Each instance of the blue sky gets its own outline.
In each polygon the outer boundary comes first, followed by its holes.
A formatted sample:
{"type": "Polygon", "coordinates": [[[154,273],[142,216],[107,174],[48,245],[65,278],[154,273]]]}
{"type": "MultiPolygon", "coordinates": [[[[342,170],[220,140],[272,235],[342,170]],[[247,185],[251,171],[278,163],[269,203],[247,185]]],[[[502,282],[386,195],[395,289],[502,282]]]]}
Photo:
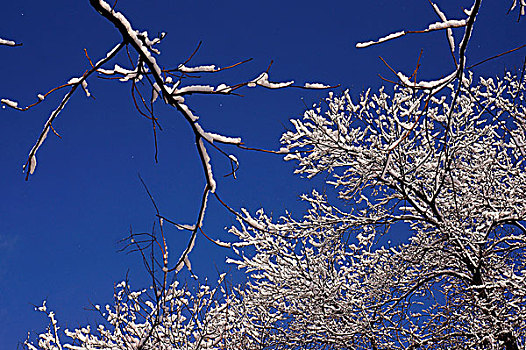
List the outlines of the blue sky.
{"type": "MultiPolygon", "coordinates": [[[[204,182],[192,135],[185,121],[176,111],[159,106],[157,110],[164,131],[159,134],[159,164],[155,164],[151,124],[134,110],[128,84],[92,78],[88,84],[95,99],[89,99],[79,90],[53,125],[62,136],[62,140],[51,134],[39,153],[37,170],[27,183],[21,168],[46,119],[63,95],[60,91],[27,113],[0,108],[0,348],[9,350],[25,339],[27,332],[43,330],[48,321],[32,307],[46,299],[63,324],[71,327],[99,320],[97,315],[83,309],[92,303],[110,303],[114,286],[129,270],[132,286],[138,289],[148,284],[139,256],[120,253],[118,241],[126,236],[131,226],[135,232],[150,231],[155,213],[136,173],[140,172],[164,215],[180,222],[194,222],[204,182]]],[[[254,60],[238,68],[210,77],[212,83],[233,83],[253,79],[274,60],[270,75],[275,81],[295,80],[299,83],[315,81],[343,85],[336,92],[349,88],[355,97],[365,88],[383,85],[377,74],[395,79],[377,56],[382,55],[394,68],[410,75],[422,48],[420,77],[426,80],[449,74],[453,68],[444,33],[409,36],[371,48],[356,50],[356,41],[367,41],[401,29],[423,29],[438,19],[426,0],[390,1],[213,1],[119,0],[117,6],[136,28],[153,34],[167,31],[158,62],[172,68],[187,59],[199,42],[204,42],[190,64],[228,65],[250,57],[254,60]]],[[[0,37],[24,43],[18,48],[0,47],[0,96],[28,104],[36,101],[37,95],[80,75],[88,68],[84,47],[95,61],[120,41],[119,33],[84,1],[58,0],[51,2],[30,0],[4,3],[0,15],[0,37]]],[[[188,102],[208,130],[241,137],[248,146],[279,149],[279,136],[289,126],[288,119],[300,117],[305,109],[326,96],[324,91],[251,89],[242,91],[245,97],[209,96],[190,98],[188,102]]],[[[245,207],[252,211],[262,207],[279,215],[286,207],[299,217],[304,207],[297,195],[319,185],[293,175],[293,164],[283,162],[280,157],[231,149],[241,162],[237,180],[220,176],[228,172],[229,163],[211,150],[220,196],[235,208],[245,207]]],[[[483,4],[469,49],[468,65],[525,43],[524,23],[516,24],[517,12],[507,16],[508,1],[486,0],[483,4]]],[[[195,272],[202,278],[230,269],[223,262],[227,252],[200,237],[190,257],[195,272]]],[[[225,228],[236,220],[212,199],[204,223],[206,234],[229,241],[225,228]]],[[[481,65],[476,73],[490,75],[521,68],[524,51],[481,65]]],[[[188,241],[185,232],[169,230],[171,257],[176,258],[188,241]]],[[[453,18],[460,18],[462,7],[471,7],[471,1],[443,1],[438,4],[453,18]]],[[[126,65],[125,57],[119,56],[115,62],[126,65]]]]}

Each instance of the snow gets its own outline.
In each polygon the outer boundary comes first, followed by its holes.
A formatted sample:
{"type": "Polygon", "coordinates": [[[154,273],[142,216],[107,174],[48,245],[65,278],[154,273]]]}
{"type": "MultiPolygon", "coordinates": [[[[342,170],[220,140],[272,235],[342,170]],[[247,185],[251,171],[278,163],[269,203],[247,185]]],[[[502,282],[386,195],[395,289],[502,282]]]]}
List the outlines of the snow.
{"type": "Polygon", "coordinates": [[[464,27],[467,23],[466,19],[462,20],[449,20],[441,22],[437,22],[429,25],[428,28],[429,31],[436,30],[440,30],[450,28],[464,27]]]}
{"type": "Polygon", "coordinates": [[[190,109],[189,109],[187,105],[183,103],[179,103],[179,106],[188,117],[194,122],[196,122],[199,118],[199,117],[194,115],[190,109]]]}
{"type": "MultiPolygon", "coordinates": [[[[204,165],[206,172],[207,183],[209,184],[211,193],[214,193],[216,189],[216,183],[213,174],[212,167],[210,162],[211,160],[209,156],[203,143],[202,138],[200,138],[197,144],[203,159],[204,165]]],[[[200,223],[198,223],[198,226],[200,226],[200,223]]]]}
{"type": "MultiPolygon", "coordinates": [[[[467,19],[459,20],[448,20],[443,13],[435,3],[431,3],[435,11],[441,19],[443,21],[430,24],[423,32],[433,31],[447,29],[448,31],[448,40],[450,42],[450,46],[454,48],[454,44],[452,44],[452,35],[449,31],[452,28],[464,27],[467,23],[467,19]]],[[[400,31],[398,32],[392,33],[379,39],[375,41],[360,42],[356,44],[356,48],[363,48],[367,47],[388,41],[405,35],[412,32],[400,31]]]]}
{"type": "MultiPolygon", "coordinates": [[[[157,82],[154,82],[152,85],[153,89],[153,93],[157,93],[157,95],[162,94],[161,88],[159,86],[157,82]]],[[[157,97],[156,95],[154,100],[153,96],[155,95],[152,95],[152,99],[153,101],[151,102],[154,102],[157,97]]]]}
{"type": "Polygon", "coordinates": [[[76,84],[80,82],[82,80],[79,78],[76,77],[72,78],[66,83],[71,84],[76,84]]]}
{"type": "Polygon", "coordinates": [[[420,81],[416,83],[411,81],[407,76],[400,72],[396,73],[398,77],[403,84],[409,87],[413,87],[425,89],[432,89],[436,88],[441,87],[448,83],[455,78],[457,72],[456,70],[444,78],[432,81],[420,81]]]}
{"type": "Polygon", "coordinates": [[[241,219],[252,227],[263,232],[266,232],[266,228],[261,225],[260,224],[258,221],[251,217],[251,216],[248,211],[244,208],[241,208],[241,212],[245,215],[241,219]]]}
{"type": "Polygon", "coordinates": [[[99,67],[98,72],[107,75],[120,74],[124,76],[118,81],[125,82],[129,80],[138,76],[138,71],[136,70],[130,70],[122,67],[117,64],[115,64],[113,70],[108,70],[100,68],[99,67]]]}
{"type": "MultiPolygon", "coordinates": [[[[446,32],[447,34],[448,41],[450,48],[451,51],[454,52],[455,48],[453,33],[451,28],[447,28],[446,32]]],[[[435,11],[441,20],[443,22],[447,22],[447,18],[443,12],[440,9],[437,4],[436,4],[432,2],[431,3],[435,11]]]]}
{"type": "Polygon", "coordinates": [[[207,135],[212,138],[213,141],[216,141],[221,143],[232,144],[240,144],[242,143],[242,139],[239,137],[233,138],[235,137],[229,137],[213,133],[208,132],[207,135]]]}
{"type": "Polygon", "coordinates": [[[47,137],[50,128],[50,124],[51,123],[47,122],[44,127],[44,131],[41,136],[37,143],[33,148],[30,153],[31,155],[29,167],[29,171],[31,175],[34,173],[37,164],[36,153],[47,137]]]}
{"type": "MultiPolygon", "coordinates": [[[[230,258],[227,257],[225,260],[226,263],[229,264],[233,264],[240,265],[238,260],[237,260],[230,258]]],[[[241,269],[241,266],[237,267],[240,269],[241,269]]]]}
{"type": "Polygon", "coordinates": [[[174,94],[182,95],[186,94],[197,93],[210,93],[214,92],[214,88],[212,86],[202,85],[189,85],[191,86],[186,86],[180,89],[175,90],[174,94]]]}
{"type": "Polygon", "coordinates": [[[223,83],[223,84],[218,85],[215,90],[216,92],[227,93],[231,92],[231,87],[223,83]]]}
{"type": "Polygon", "coordinates": [[[230,248],[231,246],[231,244],[227,242],[225,242],[215,239],[217,240],[213,240],[214,243],[221,247],[226,248],[230,248]]]}
{"type": "Polygon", "coordinates": [[[87,97],[90,97],[91,95],[87,87],[87,82],[84,78],[81,83],[82,87],[85,92],[87,97]]]}
{"type": "Polygon", "coordinates": [[[310,89],[324,89],[329,88],[332,86],[321,84],[323,83],[305,83],[304,87],[310,89]]]}
{"type": "Polygon", "coordinates": [[[32,155],[30,161],[30,166],[29,171],[31,175],[34,173],[37,163],[36,156],[34,155],[32,155]]]}
{"type": "Polygon", "coordinates": [[[192,270],[190,261],[188,257],[188,255],[186,255],[184,259],[184,263],[190,272],[192,270]]]}
{"type": "Polygon", "coordinates": [[[388,35],[381,38],[376,41],[361,42],[356,44],[357,49],[358,48],[364,48],[373,45],[397,38],[405,35],[407,33],[404,31],[398,31],[400,32],[393,33],[388,35]]]}
{"type": "Polygon", "coordinates": [[[46,300],[44,300],[43,303],[43,305],[39,307],[35,308],[35,310],[37,310],[41,312],[46,312],[47,310],[46,304],[46,300]]]}
{"type": "Polygon", "coordinates": [[[188,67],[182,64],[178,66],[177,70],[184,73],[204,72],[213,72],[219,69],[219,68],[214,65],[205,65],[193,67],[188,67]]]}
{"type": "Polygon", "coordinates": [[[177,224],[176,227],[181,230],[186,230],[191,231],[195,230],[195,225],[183,224],[177,224]]]}
{"type": "Polygon", "coordinates": [[[1,99],[0,102],[1,102],[6,105],[12,108],[18,108],[18,102],[7,99],[1,99]]]}
{"type": "Polygon", "coordinates": [[[268,79],[268,74],[267,72],[263,72],[255,79],[251,81],[248,85],[250,87],[254,87],[257,85],[271,89],[277,89],[286,87],[290,86],[295,83],[294,82],[294,81],[283,82],[279,83],[271,82],[268,79]]]}
{"type": "MultiPolygon", "coordinates": [[[[116,12],[112,10],[112,6],[102,0],[99,0],[99,5],[103,8],[122,24],[126,28],[127,33],[139,49],[141,53],[147,60],[153,68],[153,69],[158,76],[162,76],[162,70],[158,65],[155,58],[151,54],[146,44],[138,37],[138,33],[132,28],[130,23],[122,13],[116,12]]],[[[143,36],[147,35],[143,32],[143,36]]]]}
{"type": "MultiPolygon", "coordinates": [[[[87,327],[65,334],[82,346],[65,345],[71,349],[117,348],[126,345],[133,350],[145,344],[181,344],[192,349],[196,343],[212,347],[239,334],[248,342],[260,334],[263,319],[279,331],[267,333],[279,341],[280,332],[293,334],[286,341],[295,340],[294,329],[287,320],[298,321],[298,339],[304,339],[305,329],[323,341],[330,334],[336,347],[344,347],[355,337],[383,334],[386,323],[390,325],[403,346],[412,342],[422,326],[427,330],[451,322],[452,328],[439,329],[437,339],[443,336],[447,345],[454,330],[480,325],[472,322],[494,299],[512,316],[524,314],[524,281],[510,281],[509,276],[514,276],[513,266],[507,266],[499,254],[487,255],[484,284],[464,288],[472,279],[472,267],[478,263],[475,252],[491,253],[492,235],[485,234],[494,221],[516,215],[517,220],[524,218],[524,177],[513,178],[514,174],[522,174],[522,165],[507,159],[516,149],[506,149],[508,142],[502,139],[503,130],[496,122],[489,131],[477,123],[475,111],[485,109],[488,100],[497,110],[509,105],[499,89],[488,87],[488,93],[497,103],[472,90],[476,98],[459,98],[453,106],[447,100],[430,99],[429,113],[451,113],[452,126],[439,145],[444,126],[434,122],[419,126],[419,96],[434,92],[459,76],[458,70],[445,77],[430,81],[414,82],[402,73],[396,74],[404,85],[433,90],[422,94],[401,87],[392,94],[383,89],[371,97],[368,90],[355,105],[347,94],[336,98],[332,93],[326,102],[305,113],[303,121],[292,121],[296,130],[284,133],[280,150],[299,162],[296,173],[318,174],[326,172],[341,199],[351,204],[360,195],[365,209],[349,205],[330,204],[331,197],[315,193],[301,197],[313,206],[298,222],[289,212],[275,220],[258,210],[253,218],[245,208],[237,213],[240,224],[231,230],[240,243],[213,242],[224,247],[252,246],[246,250],[234,250],[240,260],[226,259],[247,271],[246,287],[206,298],[208,288],[198,296],[191,290],[157,289],[157,304],[152,294],[128,293],[128,288],[116,296],[109,323],[112,331],[91,335],[87,327]],[[388,239],[389,249],[377,246],[357,247],[351,243],[354,235],[364,246],[373,241],[376,228],[401,219],[413,224],[408,230],[412,240],[409,245],[388,239]],[[435,293],[451,292],[453,309],[441,303],[443,295],[433,301],[437,306],[424,304],[426,316],[420,315],[419,296],[426,297],[436,275],[439,286],[435,293]],[[442,193],[430,201],[437,178],[449,172],[442,160],[443,149],[452,149],[451,160],[456,170],[440,184],[442,193]],[[404,198],[404,209],[415,215],[395,215],[398,198],[404,198]],[[484,301],[471,297],[476,288],[484,288],[490,298],[484,301]],[[151,297],[144,302],[156,318],[143,314],[138,299],[151,297]],[[173,299],[175,305],[186,307],[182,315],[165,302],[173,299]],[[364,121],[378,122],[378,130],[364,129],[364,121]],[[510,287],[520,298],[507,297],[502,291],[510,287]],[[412,318],[416,321],[397,325],[398,321],[412,318]],[[480,108],[472,100],[480,100],[484,106],[480,108]],[[455,309],[465,310],[456,318],[455,309]],[[452,282],[448,275],[461,279],[452,282]],[[341,311],[350,317],[341,319],[341,311]],[[493,158],[496,149],[500,154],[493,158]]],[[[216,186],[205,142],[241,143],[241,139],[207,132],[196,122],[197,118],[178,95],[169,102],[181,110],[193,128],[207,183],[196,224],[190,227],[192,235],[176,266],[177,272],[185,265],[191,271],[190,255],[203,220],[209,194],[216,186]]],[[[59,106],[45,125],[42,135],[30,154],[30,172],[36,167],[36,152],[45,139],[54,117],[61,111],[59,106]]],[[[266,72],[247,85],[274,88],[290,86],[293,82],[271,83],[266,72]]],[[[447,30],[450,46],[455,47],[449,32],[456,23],[439,14],[441,21],[430,25],[428,30],[447,30]]],[[[229,86],[222,84],[216,87],[190,86],[175,93],[214,92],[229,86]]],[[[506,124],[512,137],[524,137],[524,129],[517,119],[506,124]]],[[[148,40],[148,33],[133,30],[144,50],[161,39],[148,40]]],[[[170,90],[158,78],[153,86],[153,95],[170,90]]],[[[481,334],[499,335],[489,320],[487,329],[474,329],[481,334]]],[[[52,331],[39,336],[42,341],[54,342],[52,331]]],[[[504,229],[498,233],[511,242],[516,239],[504,229]]],[[[306,83],[304,87],[327,88],[321,83],[306,83]]],[[[450,84],[441,94],[449,96],[454,91],[450,84]]],[[[398,32],[380,39],[384,41],[401,36],[398,32]]],[[[394,343],[388,339],[379,347],[387,348],[394,343]]],[[[524,229],[514,231],[524,241],[524,229]]],[[[386,229],[385,238],[394,237],[386,229]]],[[[290,347],[302,348],[301,342],[290,347]]],[[[54,313],[49,313],[54,326],[54,313]]],[[[163,271],[169,272],[166,261],[163,271]]]]}
{"type": "MultiPolygon", "coordinates": [[[[87,97],[90,97],[90,93],[88,89],[87,88],[87,82],[85,78],[85,77],[76,77],[72,78],[66,83],[72,85],[77,85],[80,83],[82,87],[85,92],[87,97]]],[[[39,99],[41,95],[39,95],[39,99]]]]}
{"type": "Polygon", "coordinates": [[[0,45],[15,46],[16,44],[16,42],[13,42],[15,41],[0,38],[0,45]]]}

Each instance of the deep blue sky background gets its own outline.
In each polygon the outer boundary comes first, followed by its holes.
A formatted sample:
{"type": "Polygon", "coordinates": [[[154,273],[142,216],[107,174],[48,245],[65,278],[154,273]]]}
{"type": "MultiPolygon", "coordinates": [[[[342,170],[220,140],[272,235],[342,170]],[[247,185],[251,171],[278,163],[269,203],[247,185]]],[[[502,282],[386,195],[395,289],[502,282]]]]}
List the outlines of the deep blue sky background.
{"type": "MultiPolygon", "coordinates": [[[[26,183],[21,168],[47,117],[63,96],[60,92],[29,112],[0,109],[0,349],[13,349],[31,331],[43,331],[48,321],[31,306],[46,300],[64,326],[72,327],[99,320],[96,314],[82,310],[91,303],[111,303],[114,283],[122,280],[129,268],[132,285],[138,289],[149,285],[138,255],[119,254],[117,241],[126,236],[131,225],[136,232],[151,230],[154,210],[136,175],[140,172],[152,191],[163,214],[180,222],[194,223],[204,182],[192,136],[186,123],[176,111],[158,107],[164,132],[159,134],[159,164],[155,164],[151,123],[136,113],[130,98],[130,85],[92,78],[88,85],[96,100],[89,99],[79,90],[54,124],[62,139],[50,134],[38,155],[36,174],[26,183]]],[[[422,29],[438,19],[426,0],[396,1],[239,1],[119,0],[117,6],[138,29],[155,33],[167,31],[158,61],[165,67],[175,67],[186,59],[201,39],[204,43],[192,63],[226,65],[251,57],[255,60],[239,68],[212,77],[212,82],[234,83],[254,78],[274,60],[270,78],[279,81],[289,80],[343,84],[336,92],[349,88],[355,97],[366,87],[376,88],[383,83],[376,74],[395,79],[377,57],[381,54],[394,68],[411,75],[421,48],[424,52],[419,77],[436,79],[454,69],[443,32],[411,36],[360,51],[354,47],[357,41],[367,41],[401,29],[422,29]]],[[[84,1],[57,0],[50,2],[32,0],[3,3],[0,15],[0,37],[23,42],[22,48],[0,47],[0,97],[14,99],[24,105],[34,102],[37,95],[82,74],[88,66],[83,49],[96,61],[121,39],[116,30],[84,1]]],[[[240,137],[251,147],[279,148],[279,138],[291,118],[300,117],[306,108],[327,95],[324,91],[244,89],[244,97],[204,96],[187,100],[207,130],[240,137]]],[[[241,162],[237,180],[221,177],[228,172],[228,162],[211,150],[220,195],[235,208],[246,207],[253,212],[261,206],[278,216],[286,207],[300,217],[304,205],[296,199],[314,185],[292,174],[293,164],[283,162],[280,157],[231,149],[241,162]]],[[[483,4],[469,49],[468,64],[526,43],[524,23],[516,24],[517,12],[506,16],[510,1],[486,0],[483,4]]],[[[197,276],[215,278],[216,272],[229,270],[223,260],[228,251],[217,247],[200,237],[190,257],[197,276]]],[[[204,226],[207,235],[226,240],[231,239],[224,229],[234,223],[234,218],[211,199],[204,226]]],[[[476,71],[485,76],[520,69],[525,51],[483,65],[476,71]]],[[[188,239],[185,232],[169,230],[171,257],[177,258],[188,239]]],[[[471,1],[444,1],[438,4],[454,18],[461,18],[461,7],[471,7],[471,1]]],[[[114,61],[128,67],[123,55],[114,61]]]]}

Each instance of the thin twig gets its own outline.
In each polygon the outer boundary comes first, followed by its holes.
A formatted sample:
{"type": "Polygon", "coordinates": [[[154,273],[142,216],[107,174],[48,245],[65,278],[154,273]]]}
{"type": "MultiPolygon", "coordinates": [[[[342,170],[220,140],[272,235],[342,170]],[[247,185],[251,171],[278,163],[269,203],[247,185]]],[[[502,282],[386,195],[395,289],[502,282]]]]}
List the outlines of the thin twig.
{"type": "Polygon", "coordinates": [[[523,45],[496,55],[489,58],[483,60],[466,68],[468,70],[479,65],[487,62],[494,59],[505,55],[521,49],[525,47],[526,47],[526,44],[523,44],[523,45]]]}

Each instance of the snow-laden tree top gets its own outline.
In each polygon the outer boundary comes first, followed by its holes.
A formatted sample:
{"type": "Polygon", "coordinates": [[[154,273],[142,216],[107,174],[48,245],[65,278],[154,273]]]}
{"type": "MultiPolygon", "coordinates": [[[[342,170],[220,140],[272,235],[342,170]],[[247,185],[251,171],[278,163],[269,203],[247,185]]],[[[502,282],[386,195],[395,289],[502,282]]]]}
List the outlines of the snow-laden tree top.
{"type": "MultiPolygon", "coordinates": [[[[508,73],[500,77],[475,78],[467,63],[467,49],[483,1],[474,0],[462,19],[449,19],[434,2],[430,4],[440,19],[420,31],[402,31],[356,46],[365,47],[414,33],[444,30],[455,64],[455,69],[430,81],[418,81],[416,77],[392,70],[399,82],[392,88],[365,91],[359,96],[329,93],[328,98],[305,112],[303,118],[291,120],[293,128],[282,135],[279,153],[296,164],[296,173],[307,178],[325,176],[326,190],[335,192],[337,199],[314,190],[301,198],[311,206],[304,215],[273,217],[263,209],[251,214],[247,209],[235,210],[220,199],[205,145],[228,144],[241,146],[241,139],[206,132],[183,98],[189,94],[229,94],[241,87],[285,88],[294,86],[294,82],[269,82],[268,70],[253,79],[237,84],[183,86],[179,74],[218,72],[216,65],[192,67],[185,62],[170,70],[163,70],[157,61],[155,46],[164,36],[151,40],[146,33],[134,30],[124,15],[102,0],[90,0],[93,7],[118,28],[124,39],[86,74],[66,84],[72,89],[49,119],[28,158],[29,173],[35,171],[36,155],[54,120],[76,88],[81,86],[88,95],[86,80],[95,71],[128,82],[148,81],[152,97],[138,110],[151,118],[154,131],[156,118],[149,106],[159,99],[178,110],[191,127],[207,181],[197,219],[194,225],[181,225],[163,218],[157,210],[160,234],[131,235],[130,246],[141,253],[153,284],[142,291],[133,291],[127,281],[116,285],[114,305],[94,306],[105,321],[99,326],[63,330],[45,304],[37,309],[48,314],[51,326],[34,341],[25,342],[28,349],[138,349],[296,349],[315,348],[338,349],[526,349],[526,175],[524,163],[526,151],[526,119],[524,65],[518,75],[508,73]],[[235,215],[239,223],[229,230],[237,242],[217,244],[231,248],[237,257],[227,260],[247,274],[247,284],[234,286],[227,283],[223,274],[215,285],[181,286],[177,273],[185,265],[191,269],[189,255],[203,221],[207,200],[212,194],[235,215]],[[168,223],[193,232],[185,250],[175,264],[170,266],[164,228],[168,223]],[[129,69],[115,64],[113,69],[102,67],[127,44],[137,52],[137,63],[129,69]],[[455,44],[454,29],[463,36],[459,44],[455,44]]],[[[525,3],[513,1],[512,8],[524,13],[525,3]]],[[[235,171],[236,157],[223,152],[235,171]]],[[[308,83],[301,87],[326,88],[324,84],[308,83]]],[[[10,107],[19,108],[15,101],[3,100],[10,107]]]]}

